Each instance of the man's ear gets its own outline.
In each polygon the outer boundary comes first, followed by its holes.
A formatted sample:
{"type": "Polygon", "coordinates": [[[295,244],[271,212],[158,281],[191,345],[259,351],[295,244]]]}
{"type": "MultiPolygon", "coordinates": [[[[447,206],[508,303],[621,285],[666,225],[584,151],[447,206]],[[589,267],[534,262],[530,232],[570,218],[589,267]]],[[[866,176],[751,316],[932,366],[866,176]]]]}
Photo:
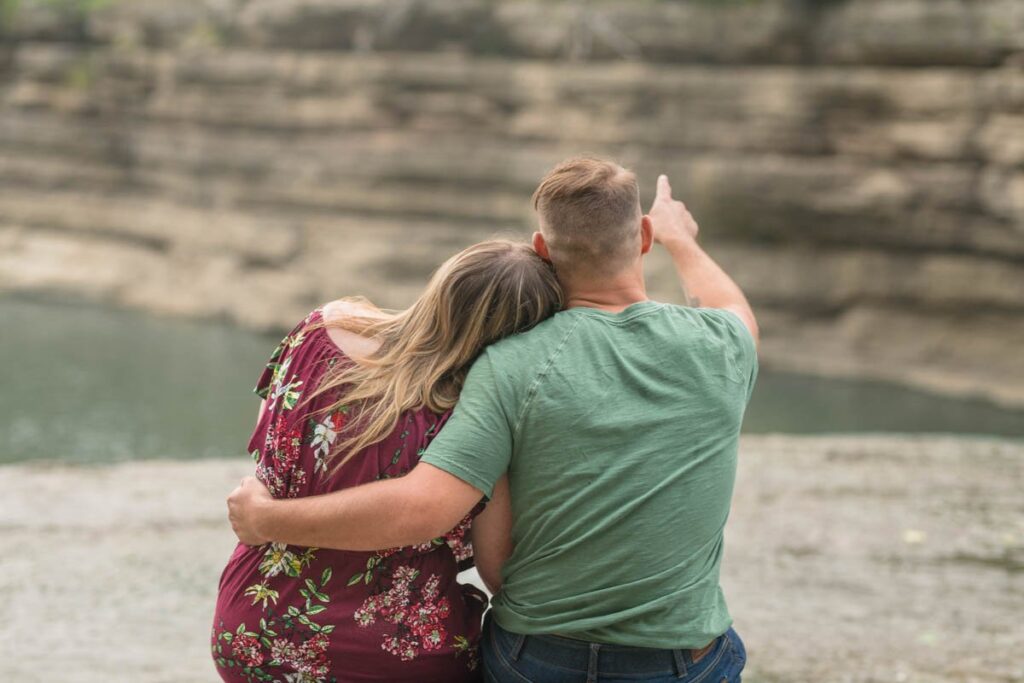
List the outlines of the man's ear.
{"type": "Polygon", "coordinates": [[[541,232],[538,231],[533,233],[532,240],[532,246],[536,253],[544,260],[548,262],[551,262],[548,246],[541,232]]]}
{"type": "Polygon", "coordinates": [[[644,255],[650,252],[654,241],[653,224],[649,216],[647,215],[643,215],[641,221],[641,254],[644,255]]]}

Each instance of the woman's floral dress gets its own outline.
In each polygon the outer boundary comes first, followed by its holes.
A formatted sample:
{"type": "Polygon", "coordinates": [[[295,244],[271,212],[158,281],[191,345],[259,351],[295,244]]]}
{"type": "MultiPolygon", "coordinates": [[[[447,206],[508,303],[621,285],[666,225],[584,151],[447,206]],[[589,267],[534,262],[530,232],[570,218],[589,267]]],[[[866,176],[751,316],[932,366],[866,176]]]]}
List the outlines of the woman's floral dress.
{"type": "MultiPolygon", "coordinates": [[[[477,589],[456,582],[456,573],[472,565],[472,549],[466,536],[471,520],[471,515],[445,536],[419,546],[372,552],[345,552],[272,543],[261,547],[237,546],[222,574],[211,639],[212,655],[224,681],[294,683],[369,681],[381,682],[452,683],[479,680],[476,649],[486,597],[477,589]]],[[[316,388],[326,368],[351,361],[340,352],[322,327],[309,327],[321,321],[321,311],[315,311],[281,342],[255,390],[267,403],[248,447],[255,460],[257,476],[276,497],[309,496],[405,474],[417,463],[423,450],[448,417],[424,411],[405,414],[391,436],[348,461],[336,475],[329,474],[328,456],[346,420],[346,408],[326,415],[320,409],[332,404],[337,396],[320,396],[311,401],[302,400],[316,388]]]]}

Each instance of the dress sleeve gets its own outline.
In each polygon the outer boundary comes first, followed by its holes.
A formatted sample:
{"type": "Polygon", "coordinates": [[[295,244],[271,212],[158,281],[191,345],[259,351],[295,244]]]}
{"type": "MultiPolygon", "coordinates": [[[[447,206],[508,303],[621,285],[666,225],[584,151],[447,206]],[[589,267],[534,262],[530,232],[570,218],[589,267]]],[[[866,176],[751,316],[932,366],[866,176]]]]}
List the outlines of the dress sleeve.
{"type": "Polygon", "coordinates": [[[318,312],[314,311],[290,331],[277,346],[270,357],[256,383],[254,393],[262,399],[267,400],[275,375],[279,370],[286,354],[287,350],[295,347],[302,341],[310,323],[318,312]]]}
{"type": "Polygon", "coordinates": [[[467,377],[453,414],[436,438],[432,441],[421,461],[445,471],[477,488],[489,499],[492,494],[495,483],[508,468],[512,453],[513,433],[510,386],[496,373],[491,357],[486,352],[474,364],[467,377]]]}
{"type": "Polygon", "coordinates": [[[274,376],[274,370],[278,365],[285,347],[285,341],[282,341],[275,349],[264,368],[257,382],[253,391],[260,398],[266,400],[269,394],[270,386],[274,376]]]}

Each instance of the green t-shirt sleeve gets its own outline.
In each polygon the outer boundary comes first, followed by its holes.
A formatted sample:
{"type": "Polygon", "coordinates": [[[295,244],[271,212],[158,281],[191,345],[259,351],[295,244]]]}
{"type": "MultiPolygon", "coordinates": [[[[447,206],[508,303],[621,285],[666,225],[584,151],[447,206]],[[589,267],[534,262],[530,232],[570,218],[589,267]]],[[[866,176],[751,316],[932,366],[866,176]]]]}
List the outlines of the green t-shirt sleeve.
{"type": "Polygon", "coordinates": [[[508,382],[499,381],[494,369],[493,361],[486,352],[475,362],[467,376],[458,402],[449,420],[428,447],[421,460],[459,478],[478,489],[489,499],[492,495],[495,483],[508,468],[512,451],[512,434],[511,413],[506,410],[508,399],[508,382]]]}
{"type": "Polygon", "coordinates": [[[707,322],[714,322],[707,327],[723,344],[729,352],[728,357],[739,376],[745,378],[747,401],[751,397],[758,373],[758,360],[756,344],[750,331],[740,317],[733,312],[725,309],[699,309],[707,322]]]}

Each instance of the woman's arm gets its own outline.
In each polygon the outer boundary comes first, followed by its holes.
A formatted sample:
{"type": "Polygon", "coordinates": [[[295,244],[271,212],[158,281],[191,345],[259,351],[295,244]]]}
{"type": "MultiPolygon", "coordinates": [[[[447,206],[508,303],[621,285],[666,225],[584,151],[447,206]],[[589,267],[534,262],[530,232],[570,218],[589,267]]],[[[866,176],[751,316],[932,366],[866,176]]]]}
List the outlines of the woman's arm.
{"type": "Polygon", "coordinates": [[[492,498],[484,510],[473,521],[471,534],[475,565],[482,580],[492,594],[499,591],[502,583],[501,568],[514,549],[511,538],[512,520],[508,480],[506,475],[501,477],[495,485],[492,498]]]}

